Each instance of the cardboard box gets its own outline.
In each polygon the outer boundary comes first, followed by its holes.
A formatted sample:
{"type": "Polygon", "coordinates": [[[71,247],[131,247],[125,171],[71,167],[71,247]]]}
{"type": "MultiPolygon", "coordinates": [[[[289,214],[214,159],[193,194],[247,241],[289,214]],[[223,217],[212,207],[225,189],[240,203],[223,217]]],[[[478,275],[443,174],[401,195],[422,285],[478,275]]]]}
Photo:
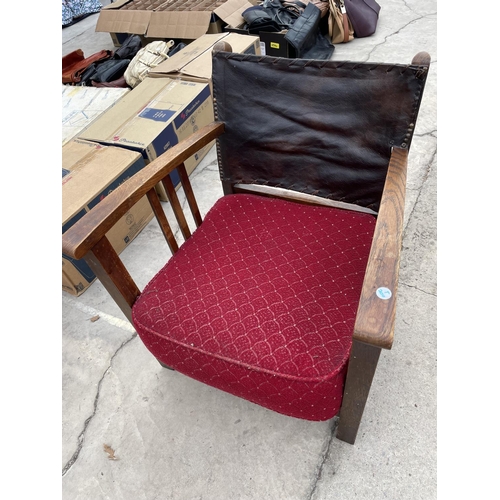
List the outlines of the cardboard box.
{"type": "Polygon", "coordinates": [[[66,144],[67,142],[87,128],[96,118],[113,105],[122,97],[127,94],[130,90],[129,88],[98,88],[94,87],[62,85],[62,145],[66,144]]]}
{"type": "Polygon", "coordinates": [[[225,25],[238,26],[244,22],[241,13],[253,5],[247,0],[149,0],[146,4],[145,0],[118,0],[101,8],[95,31],[100,32],[136,34],[155,39],[169,39],[194,40],[207,33],[220,33],[225,25]]]}
{"type": "MultiPolygon", "coordinates": [[[[126,148],[141,153],[146,163],[155,159],[168,149],[204,126],[214,121],[213,101],[208,83],[189,82],[167,78],[152,78],[148,77],[130,92],[93,122],[79,137],[81,139],[126,148]]],[[[212,147],[213,141],[184,162],[188,176],[212,147]]],[[[162,184],[158,184],[157,191],[163,202],[168,200],[162,184]]],[[[179,186],[180,180],[178,173],[174,171],[170,175],[175,187],[179,186]]]]}
{"type": "MultiPolygon", "coordinates": [[[[95,143],[74,139],[62,147],[62,234],[66,231],[113,190],[144,167],[144,160],[139,153],[120,148],[105,146],[95,143]]],[[[106,235],[117,253],[121,253],[150,221],[154,215],[146,195],[119,220],[106,235]]],[[[76,260],[62,254],[62,289],[73,295],[80,296],[97,278],[84,260],[76,260]]]]}
{"type": "Polygon", "coordinates": [[[120,47],[122,45],[129,35],[128,33],[110,33],[113,45],[116,47],[120,47]]]}
{"type": "Polygon", "coordinates": [[[194,41],[172,56],[161,63],[150,71],[148,76],[152,78],[161,77],[179,78],[190,81],[208,81],[211,86],[212,70],[212,51],[213,47],[217,42],[222,41],[228,42],[231,45],[233,52],[239,53],[260,55],[260,41],[258,36],[236,34],[236,33],[225,33],[217,34],[207,34],[194,41]]]}

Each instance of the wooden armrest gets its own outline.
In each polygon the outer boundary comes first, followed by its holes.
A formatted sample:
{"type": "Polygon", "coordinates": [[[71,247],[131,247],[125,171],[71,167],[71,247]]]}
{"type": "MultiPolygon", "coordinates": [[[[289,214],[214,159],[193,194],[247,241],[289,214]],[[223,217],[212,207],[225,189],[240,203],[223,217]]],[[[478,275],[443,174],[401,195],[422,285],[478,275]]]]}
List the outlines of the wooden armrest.
{"type": "Polygon", "coordinates": [[[403,228],[408,150],[395,147],[392,152],[376,225],[371,249],[363,284],[354,330],[353,339],[382,348],[391,349],[393,341],[396,301],[403,228]]]}
{"type": "Polygon", "coordinates": [[[140,171],[117,188],[63,234],[62,245],[62,252],[70,257],[77,259],[83,258],[87,253],[114,225],[117,221],[159,182],[177,167],[211,141],[222,134],[224,130],[224,124],[220,122],[213,122],[194,133],[188,138],[175,145],[146,166],[140,171]]]}

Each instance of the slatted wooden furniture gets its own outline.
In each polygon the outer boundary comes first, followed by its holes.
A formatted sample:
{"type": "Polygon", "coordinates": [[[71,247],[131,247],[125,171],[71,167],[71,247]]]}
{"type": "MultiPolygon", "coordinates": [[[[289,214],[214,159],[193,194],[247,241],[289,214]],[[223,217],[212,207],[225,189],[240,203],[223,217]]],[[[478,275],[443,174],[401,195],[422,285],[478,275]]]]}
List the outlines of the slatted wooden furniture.
{"type": "Polygon", "coordinates": [[[164,365],[205,383],[291,417],[322,421],[339,415],[337,438],[354,443],[381,349],[390,349],[393,341],[408,155],[430,62],[428,53],[418,53],[410,64],[384,64],[284,59],[230,53],[230,47],[219,45],[213,53],[213,83],[216,120],[162,155],[107,197],[63,235],[63,252],[77,259],[84,258],[134,326],[147,348],[164,365]],[[114,223],[143,196],[147,195],[173,256],[141,292],[105,236],[114,223]],[[202,219],[183,161],[215,138],[224,194],[202,219]],[[154,187],[163,182],[185,241],[179,248],[154,187]],[[177,168],[197,228],[192,235],[168,173],[177,168]]]}

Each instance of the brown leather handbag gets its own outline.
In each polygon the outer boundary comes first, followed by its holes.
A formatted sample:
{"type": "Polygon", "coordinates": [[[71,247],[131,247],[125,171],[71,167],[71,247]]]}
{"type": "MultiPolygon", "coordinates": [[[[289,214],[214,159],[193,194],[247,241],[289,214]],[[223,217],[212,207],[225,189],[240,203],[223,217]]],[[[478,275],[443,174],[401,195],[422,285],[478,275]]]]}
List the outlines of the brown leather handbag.
{"type": "Polygon", "coordinates": [[[333,44],[346,43],[354,39],[354,30],[351,22],[349,18],[345,7],[344,0],[329,0],[330,11],[328,21],[329,35],[333,44]]]}
{"type": "Polygon", "coordinates": [[[111,58],[113,52],[109,50],[102,50],[86,58],[84,56],[82,49],[77,49],[62,58],[62,84],[76,84],[80,82],[82,73],[93,63],[111,58]]]}

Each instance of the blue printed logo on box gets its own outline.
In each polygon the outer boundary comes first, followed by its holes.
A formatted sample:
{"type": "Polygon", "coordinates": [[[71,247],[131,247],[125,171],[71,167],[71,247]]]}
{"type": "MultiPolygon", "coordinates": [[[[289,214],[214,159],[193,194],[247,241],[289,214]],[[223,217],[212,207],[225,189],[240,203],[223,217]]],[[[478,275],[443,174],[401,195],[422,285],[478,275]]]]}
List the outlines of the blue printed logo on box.
{"type": "Polygon", "coordinates": [[[149,119],[156,121],[166,122],[170,120],[170,119],[176,112],[171,110],[166,110],[151,108],[145,108],[139,115],[139,117],[149,119]]]}

